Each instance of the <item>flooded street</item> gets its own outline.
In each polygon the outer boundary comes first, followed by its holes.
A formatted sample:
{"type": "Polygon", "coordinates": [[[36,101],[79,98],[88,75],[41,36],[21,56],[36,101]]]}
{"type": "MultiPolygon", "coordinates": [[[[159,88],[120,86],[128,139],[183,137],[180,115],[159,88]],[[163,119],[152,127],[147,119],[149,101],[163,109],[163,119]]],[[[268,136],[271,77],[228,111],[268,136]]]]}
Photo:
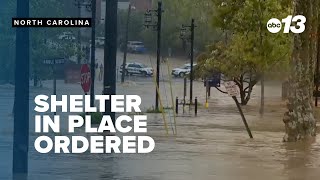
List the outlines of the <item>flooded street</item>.
{"type": "MultiPolygon", "coordinates": [[[[255,139],[249,139],[235,105],[231,98],[213,89],[208,109],[203,108],[204,100],[204,88],[202,82],[195,82],[195,94],[201,104],[196,119],[187,106],[183,115],[180,108],[177,124],[178,135],[173,135],[170,127],[168,136],[166,136],[161,115],[148,114],[148,135],[154,138],[156,145],[154,151],[149,154],[46,154],[40,154],[34,150],[33,143],[36,136],[34,132],[33,110],[31,111],[30,124],[29,171],[29,179],[120,179],[134,179],[138,180],[147,179],[158,180],[196,179],[243,180],[252,179],[267,180],[271,179],[278,180],[315,180],[320,178],[320,142],[319,135],[313,142],[290,144],[282,143],[283,131],[283,126],[281,118],[284,111],[283,102],[280,101],[280,89],[272,86],[266,88],[266,115],[262,118],[258,115],[259,85],[255,88],[252,101],[243,109],[255,139]]],[[[0,167],[0,179],[7,179],[11,177],[13,120],[10,115],[13,103],[13,87],[0,87],[1,98],[0,109],[1,118],[0,139],[0,154],[1,158],[0,167]]],[[[152,82],[137,82],[125,86],[118,85],[118,94],[137,94],[141,96],[143,101],[142,108],[146,109],[153,105],[154,90],[152,82]]],[[[78,84],[68,85],[58,81],[59,94],[82,94],[78,84]]],[[[44,88],[31,88],[30,108],[34,108],[33,97],[37,94],[51,94],[50,82],[44,82],[44,88]]],[[[174,85],[175,95],[181,94],[183,82],[181,79],[175,79],[174,85]]],[[[164,83],[162,92],[167,91],[168,101],[171,102],[168,83],[164,83]]],[[[174,119],[169,117],[172,113],[167,113],[169,125],[174,119]]],[[[97,93],[101,90],[101,86],[97,85],[97,93]]],[[[166,102],[166,97],[163,97],[166,104],[171,104],[166,102]]]]}
{"type": "MultiPolygon", "coordinates": [[[[33,144],[35,139],[39,135],[34,133],[34,97],[39,94],[52,94],[52,81],[43,81],[43,88],[30,87],[30,132],[29,155],[29,180],[36,180],[40,179],[53,180],[58,179],[69,180],[101,179],[105,180],[114,179],[124,180],[128,179],[141,180],[191,180],[195,179],[208,180],[246,180],[250,179],[269,180],[318,180],[320,176],[320,140],[319,136],[311,142],[286,144],[281,142],[284,134],[284,128],[282,117],[285,110],[284,103],[281,99],[281,84],[277,83],[266,84],[266,91],[265,113],[263,117],[259,116],[260,94],[260,85],[255,86],[250,103],[242,108],[255,139],[249,138],[235,104],[232,98],[212,88],[208,109],[204,108],[205,100],[205,90],[203,82],[198,81],[194,82],[194,97],[198,98],[199,105],[198,116],[194,117],[194,108],[185,107],[185,114],[181,105],[179,109],[177,120],[177,135],[173,135],[172,131],[173,117],[173,111],[166,110],[166,117],[169,127],[169,136],[166,135],[161,114],[148,114],[148,135],[154,139],[156,144],[154,151],[149,154],[49,154],[41,154],[35,151],[33,144]]],[[[13,122],[12,111],[14,95],[14,87],[9,85],[1,85],[0,90],[0,115],[1,119],[0,132],[0,179],[11,179],[13,136],[13,122]]],[[[120,74],[118,73],[117,94],[131,95],[136,94],[142,97],[141,109],[145,112],[154,106],[155,88],[153,78],[137,76],[127,77],[125,85],[120,83],[120,74]]],[[[160,91],[164,108],[172,107],[169,78],[166,65],[162,65],[160,79],[160,91]]],[[[57,80],[57,95],[83,94],[80,84],[65,84],[62,80],[57,80]]],[[[177,96],[181,102],[183,91],[183,78],[172,78],[174,100],[177,96]]],[[[155,59],[150,60],[150,56],[136,55],[129,55],[129,61],[141,62],[154,67],[155,59]]],[[[95,94],[102,94],[102,81],[96,80],[95,94]]],[[[175,60],[171,63],[171,68],[180,66],[188,62],[175,60]]],[[[66,135],[66,120],[62,124],[62,135],[66,135]]],[[[98,48],[97,56],[98,62],[104,58],[98,48]]],[[[83,129],[77,134],[86,136],[83,129]]],[[[187,87],[187,100],[189,92],[189,81],[187,87]]],[[[64,117],[68,114],[57,113],[64,117]]],[[[119,59],[117,66],[121,64],[119,59]]]]}

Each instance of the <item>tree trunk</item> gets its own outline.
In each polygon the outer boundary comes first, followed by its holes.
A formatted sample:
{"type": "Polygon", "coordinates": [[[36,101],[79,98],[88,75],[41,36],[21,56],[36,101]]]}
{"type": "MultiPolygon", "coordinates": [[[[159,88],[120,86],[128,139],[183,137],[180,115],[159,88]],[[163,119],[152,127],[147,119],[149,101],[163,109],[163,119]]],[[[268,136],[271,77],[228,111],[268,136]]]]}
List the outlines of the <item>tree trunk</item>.
{"type": "Polygon", "coordinates": [[[308,35],[312,32],[317,32],[316,20],[317,18],[317,1],[315,0],[295,0],[294,3],[295,15],[304,15],[307,19],[305,32],[298,34],[294,34],[294,43],[290,66],[291,73],[289,79],[289,93],[287,106],[288,110],[284,115],[283,120],[285,124],[285,135],[283,139],[286,142],[292,142],[307,139],[316,135],[316,121],[313,112],[313,93],[312,95],[314,77],[316,46],[316,42],[308,35]]]}

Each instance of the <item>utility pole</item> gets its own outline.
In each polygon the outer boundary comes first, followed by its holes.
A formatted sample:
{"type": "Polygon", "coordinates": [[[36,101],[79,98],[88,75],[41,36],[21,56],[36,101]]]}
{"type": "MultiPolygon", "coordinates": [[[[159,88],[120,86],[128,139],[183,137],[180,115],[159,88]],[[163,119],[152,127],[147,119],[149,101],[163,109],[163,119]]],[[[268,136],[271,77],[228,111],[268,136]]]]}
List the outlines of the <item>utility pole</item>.
{"type": "MultiPolygon", "coordinates": [[[[160,70],[161,46],[161,27],[162,21],[161,23],[162,17],[162,3],[160,0],[158,3],[157,15],[158,19],[157,24],[157,62],[156,79],[157,87],[159,88],[160,70]]],[[[156,99],[155,110],[159,110],[159,95],[156,89],[156,99]]]]}
{"type": "Polygon", "coordinates": [[[190,41],[191,45],[190,54],[190,105],[192,104],[193,94],[193,79],[194,75],[193,73],[194,55],[194,31],[196,26],[195,25],[195,21],[193,18],[191,21],[191,25],[182,25],[180,33],[180,37],[184,42],[185,40],[190,41]]]}
{"type": "MultiPolygon", "coordinates": [[[[77,63],[80,64],[81,64],[81,54],[80,56],[81,48],[81,28],[79,28],[77,34],[78,32],[77,37],[78,50],[77,57],[77,63]]],[[[82,17],[81,16],[81,9],[82,7],[80,1],[77,1],[78,13],[78,18],[82,17]]]]}
{"type": "MultiPolygon", "coordinates": [[[[105,25],[105,35],[104,58],[104,78],[103,83],[104,81],[104,88],[103,86],[104,91],[103,94],[106,95],[115,95],[116,93],[116,65],[117,43],[117,14],[118,0],[108,0],[106,2],[105,25]]],[[[109,100],[110,101],[106,101],[106,110],[105,115],[110,115],[114,123],[115,119],[115,113],[111,111],[111,101],[109,100]]]]}
{"type": "Polygon", "coordinates": [[[153,27],[157,32],[157,56],[156,83],[156,89],[155,94],[156,92],[155,101],[155,110],[159,110],[159,95],[157,91],[158,86],[159,88],[160,71],[161,45],[161,33],[162,15],[163,11],[162,6],[162,2],[160,1],[158,1],[158,7],[157,9],[149,10],[145,13],[145,26],[146,28],[153,27]],[[157,18],[157,22],[155,24],[153,21],[153,14],[156,14],[157,18]]]}
{"type": "MultiPolygon", "coordinates": [[[[29,43],[29,28],[26,27],[16,28],[16,52],[15,75],[15,89],[14,112],[14,124],[13,147],[13,168],[12,166],[13,179],[27,179],[28,169],[28,158],[29,136],[29,62],[30,58],[29,43]]],[[[29,0],[17,0],[17,18],[29,18],[29,0]]]]}
{"type": "MultiPolygon", "coordinates": [[[[84,7],[88,9],[89,10],[90,8],[93,9],[93,4],[92,6],[93,2],[93,1],[96,2],[96,0],[91,0],[91,3],[88,2],[84,0],[73,0],[75,1],[75,5],[78,9],[78,18],[81,18],[81,11],[82,7],[84,7]]],[[[77,40],[78,48],[77,61],[79,65],[81,62],[81,56],[80,52],[82,51],[81,42],[81,28],[79,28],[78,31],[77,40]]],[[[95,19],[94,19],[92,23],[93,25],[95,21],[95,19]]],[[[95,7],[96,5],[96,4],[94,5],[95,7]]]]}
{"type": "Polygon", "coordinates": [[[95,43],[96,25],[96,0],[92,0],[91,4],[92,16],[92,25],[91,42],[91,80],[90,95],[90,104],[92,108],[94,105],[95,100],[94,95],[95,95],[94,91],[95,81],[95,43]]]}
{"type": "Polygon", "coordinates": [[[191,26],[191,62],[190,77],[190,105],[192,104],[193,94],[193,70],[194,54],[194,27],[195,29],[194,19],[192,19],[191,26]]]}
{"type": "Polygon", "coordinates": [[[129,4],[128,12],[127,17],[126,29],[124,49],[124,54],[122,67],[121,82],[122,83],[124,83],[125,77],[125,69],[127,54],[128,37],[129,27],[130,20],[131,8],[131,4],[129,4]]]}

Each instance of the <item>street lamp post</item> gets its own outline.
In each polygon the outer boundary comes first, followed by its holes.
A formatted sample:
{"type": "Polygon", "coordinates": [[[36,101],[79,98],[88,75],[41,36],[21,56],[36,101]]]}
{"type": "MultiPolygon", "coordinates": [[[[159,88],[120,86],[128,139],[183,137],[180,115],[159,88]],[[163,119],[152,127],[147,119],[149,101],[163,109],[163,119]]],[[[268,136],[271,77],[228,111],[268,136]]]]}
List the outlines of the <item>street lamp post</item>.
{"type": "MultiPolygon", "coordinates": [[[[30,56],[29,37],[29,28],[26,27],[22,28],[16,28],[16,52],[15,75],[15,84],[14,107],[14,121],[13,144],[13,162],[12,167],[13,179],[27,179],[28,169],[28,158],[29,136],[29,65],[30,56]]],[[[29,18],[29,0],[17,0],[17,18],[29,18]]]]}
{"type": "Polygon", "coordinates": [[[122,83],[124,83],[125,77],[125,68],[127,55],[128,39],[128,34],[129,28],[130,18],[132,6],[133,5],[129,4],[127,18],[126,30],[124,46],[124,54],[122,67],[121,82],[122,83]]]}
{"type": "MultiPolygon", "coordinates": [[[[94,86],[95,80],[95,45],[96,25],[96,0],[84,1],[86,0],[75,0],[75,4],[79,9],[78,14],[79,18],[81,15],[81,8],[84,7],[89,11],[91,11],[92,15],[92,19],[91,38],[91,50],[90,56],[89,56],[91,60],[90,65],[91,74],[91,78],[90,97],[90,104],[93,108],[94,104],[94,90],[95,84],[94,86]]],[[[78,33],[78,44],[80,50],[81,48],[81,32],[79,28],[78,33]]],[[[80,64],[80,53],[78,53],[78,64],[80,64]]]]}
{"type": "MultiPolygon", "coordinates": [[[[147,10],[147,12],[145,14],[145,26],[146,28],[153,27],[157,32],[157,60],[156,81],[157,87],[155,88],[159,87],[160,64],[161,46],[161,33],[162,15],[163,11],[162,7],[162,3],[160,0],[158,3],[158,8],[154,10],[147,10]],[[153,15],[154,13],[157,17],[157,22],[155,23],[151,22],[153,21],[153,15]]],[[[156,89],[155,109],[156,110],[160,109],[159,108],[159,95],[157,91],[156,89]]]]}
{"type": "Polygon", "coordinates": [[[94,105],[94,97],[95,77],[95,44],[96,26],[96,0],[91,0],[92,19],[92,29],[91,38],[91,69],[91,80],[90,95],[90,104],[92,108],[94,105]]]}
{"type": "Polygon", "coordinates": [[[193,18],[190,26],[182,25],[180,33],[180,38],[184,40],[190,40],[191,45],[190,60],[190,94],[190,104],[192,104],[193,94],[193,79],[194,75],[193,71],[194,57],[194,36],[195,22],[193,18]],[[187,28],[190,32],[190,35],[188,35],[187,30],[187,28]]]}
{"type": "MultiPolygon", "coordinates": [[[[116,66],[117,44],[117,14],[118,0],[107,0],[106,3],[105,26],[105,30],[104,63],[104,67],[103,94],[106,95],[115,95],[116,93],[116,66]]],[[[106,101],[105,105],[106,109],[105,115],[109,115],[112,119],[114,123],[115,120],[115,113],[111,111],[111,101],[106,101]]]]}
{"type": "MultiPolygon", "coordinates": [[[[73,0],[75,1],[74,5],[78,8],[77,15],[79,19],[81,16],[81,8],[83,7],[87,7],[85,8],[89,9],[91,5],[91,3],[89,3],[85,0],[73,0]]],[[[80,64],[81,62],[81,57],[80,53],[81,49],[81,30],[79,27],[77,34],[77,42],[78,46],[77,63],[80,64]]]]}

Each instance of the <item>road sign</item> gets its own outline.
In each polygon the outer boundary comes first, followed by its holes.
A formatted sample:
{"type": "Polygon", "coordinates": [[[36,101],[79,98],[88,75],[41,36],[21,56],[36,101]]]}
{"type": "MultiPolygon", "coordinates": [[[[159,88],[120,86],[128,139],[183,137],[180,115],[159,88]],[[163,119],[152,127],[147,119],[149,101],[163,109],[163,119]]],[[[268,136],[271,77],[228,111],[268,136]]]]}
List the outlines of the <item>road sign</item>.
{"type": "Polygon", "coordinates": [[[237,96],[239,93],[236,85],[234,81],[228,81],[224,82],[224,85],[229,96],[234,97],[232,96],[237,96]]]}
{"type": "MultiPolygon", "coordinates": [[[[219,73],[216,74],[211,77],[212,78],[207,79],[208,83],[209,87],[220,87],[221,74],[219,73]]],[[[207,84],[207,83],[205,80],[204,83],[205,88],[207,84]]]]}
{"type": "Polygon", "coordinates": [[[91,74],[90,69],[88,65],[89,64],[83,64],[81,68],[80,79],[82,88],[85,93],[89,92],[91,84],[91,74]]]}
{"type": "Polygon", "coordinates": [[[66,60],[67,59],[62,58],[58,58],[56,59],[47,59],[43,60],[43,64],[47,64],[51,65],[56,64],[65,64],[66,60]]]}

